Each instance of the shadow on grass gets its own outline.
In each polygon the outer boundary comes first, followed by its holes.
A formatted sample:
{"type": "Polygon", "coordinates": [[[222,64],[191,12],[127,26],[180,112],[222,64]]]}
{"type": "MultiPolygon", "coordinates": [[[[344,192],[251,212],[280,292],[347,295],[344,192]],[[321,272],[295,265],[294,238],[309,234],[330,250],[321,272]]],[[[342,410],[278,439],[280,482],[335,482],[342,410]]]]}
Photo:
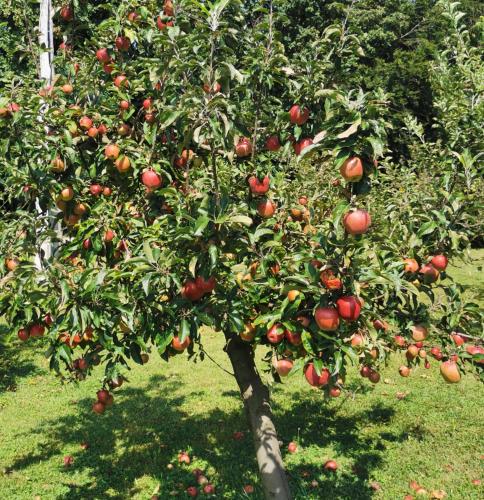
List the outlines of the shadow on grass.
{"type": "MultiPolygon", "coordinates": [[[[70,444],[79,445],[72,467],[65,469],[65,485],[69,490],[62,498],[130,498],[139,493],[149,499],[145,478],[151,486],[159,483],[159,498],[168,498],[176,492],[183,495],[187,486],[196,484],[191,470],[195,467],[202,467],[217,487],[216,498],[246,498],[242,491],[242,485],[253,482],[256,471],[256,461],[249,433],[240,441],[233,440],[232,432],[247,429],[243,411],[209,408],[202,414],[192,414],[185,398],[194,404],[198,402],[198,392],[182,396],[177,395],[178,380],[157,375],[150,380],[147,390],[159,390],[159,396],[150,396],[145,389],[122,387],[115,396],[115,404],[101,416],[93,414],[90,409],[93,400],[84,399],[78,402],[76,415],[47,420],[38,429],[45,438],[44,456],[34,453],[35,461],[46,459],[70,444]],[[183,450],[188,451],[193,460],[191,466],[177,465],[177,454],[183,450]],[[90,479],[75,482],[78,471],[90,479]],[[81,442],[89,443],[88,450],[81,450],[81,442]],[[166,467],[169,463],[175,464],[171,470],[166,467]]],[[[316,455],[320,447],[330,446],[355,467],[348,466],[334,474],[324,474],[321,467],[325,460],[332,457],[312,456],[310,463],[295,463],[288,461],[288,472],[296,498],[335,498],[370,499],[373,495],[367,484],[371,471],[382,464],[385,441],[404,439],[388,430],[385,434],[369,437],[361,436],[360,428],[368,423],[386,423],[391,421],[394,411],[380,404],[369,410],[350,417],[340,414],[338,407],[326,406],[322,400],[311,401],[304,392],[301,396],[293,396],[288,406],[290,411],[280,411],[275,404],[276,423],[280,436],[295,436],[299,427],[310,424],[312,428],[304,433],[304,448],[314,447],[316,455]],[[318,479],[318,487],[310,490],[311,479],[318,479]]],[[[9,464],[9,469],[17,470],[27,467],[31,461],[28,457],[20,457],[15,463],[9,464]]],[[[251,498],[263,498],[260,489],[251,498]]]]}
{"type": "MultiPolygon", "coordinates": [[[[10,343],[0,343],[0,392],[16,390],[18,380],[28,376],[44,373],[32,360],[35,350],[31,345],[25,345],[15,341],[10,343]]],[[[6,330],[4,326],[0,324],[0,339],[5,338],[6,330]]]]}

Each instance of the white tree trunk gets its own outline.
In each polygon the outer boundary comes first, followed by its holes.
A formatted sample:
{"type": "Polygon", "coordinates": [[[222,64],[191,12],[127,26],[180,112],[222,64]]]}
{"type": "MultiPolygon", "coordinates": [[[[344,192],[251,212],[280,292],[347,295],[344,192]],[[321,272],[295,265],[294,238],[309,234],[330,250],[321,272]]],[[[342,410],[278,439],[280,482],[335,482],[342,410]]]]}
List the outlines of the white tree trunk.
{"type": "Polygon", "coordinates": [[[39,27],[39,46],[44,48],[40,54],[40,78],[45,80],[47,85],[51,85],[53,80],[54,71],[53,62],[54,51],[53,38],[53,13],[51,0],[41,0],[40,8],[39,27]]]}
{"type": "MultiPolygon", "coordinates": [[[[45,81],[45,86],[52,85],[54,74],[53,58],[54,56],[53,30],[53,12],[51,0],[41,0],[40,4],[39,27],[40,64],[40,78],[45,81]]],[[[43,259],[49,259],[52,255],[53,250],[52,245],[48,240],[42,243],[41,249],[42,255],[37,255],[35,261],[38,269],[42,269],[42,263],[43,259]]],[[[43,115],[47,108],[47,104],[43,105],[39,121],[43,122],[43,115]]],[[[36,207],[38,212],[42,217],[43,213],[38,201],[36,199],[36,207]]],[[[47,133],[49,127],[45,127],[47,133]]]]}

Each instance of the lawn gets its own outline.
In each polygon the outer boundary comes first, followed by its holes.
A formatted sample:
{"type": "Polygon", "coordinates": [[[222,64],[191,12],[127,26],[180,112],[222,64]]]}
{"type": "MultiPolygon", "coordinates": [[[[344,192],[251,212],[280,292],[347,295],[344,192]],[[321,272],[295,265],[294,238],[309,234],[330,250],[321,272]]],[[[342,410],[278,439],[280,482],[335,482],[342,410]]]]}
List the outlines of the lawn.
{"type": "MultiPolygon", "coordinates": [[[[0,367],[0,499],[92,499],[121,498],[148,499],[155,494],[163,499],[171,496],[186,497],[185,488],[195,483],[191,469],[201,467],[217,489],[216,498],[247,498],[242,486],[252,484],[256,488],[252,498],[262,498],[250,434],[247,430],[235,381],[210,361],[197,364],[189,363],[181,356],[165,365],[154,352],[146,367],[136,366],[129,375],[130,382],[117,391],[114,406],[101,416],[94,415],[90,408],[99,384],[100,371],[79,386],[62,386],[48,370],[40,348],[23,345],[2,354],[3,363],[0,367]],[[192,456],[192,465],[178,465],[177,455],[183,449],[192,456]],[[71,467],[64,467],[62,458],[69,454],[75,459],[71,467]],[[244,431],[242,440],[232,438],[235,431],[244,431]]],[[[483,479],[484,439],[483,387],[471,375],[455,386],[445,385],[440,378],[435,361],[430,370],[419,369],[408,379],[400,378],[396,370],[402,359],[397,356],[383,373],[382,383],[372,386],[352,372],[347,384],[354,392],[350,398],[325,401],[319,391],[311,389],[300,376],[289,378],[283,385],[273,388],[274,410],[287,468],[296,497],[300,499],[399,499],[410,493],[409,482],[416,481],[428,491],[444,489],[449,499],[476,499],[484,497],[483,487],[472,483],[476,479],[483,479]],[[331,457],[341,466],[335,474],[322,473],[322,464],[331,457]],[[287,443],[296,440],[300,450],[294,455],[286,454],[287,443]]],[[[468,292],[483,304],[484,279],[481,267],[484,263],[484,251],[475,251],[473,263],[451,269],[450,273],[469,285],[468,292]]],[[[230,369],[222,349],[223,342],[221,334],[206,332],[206,347],[218,364],[230,369]]]]}

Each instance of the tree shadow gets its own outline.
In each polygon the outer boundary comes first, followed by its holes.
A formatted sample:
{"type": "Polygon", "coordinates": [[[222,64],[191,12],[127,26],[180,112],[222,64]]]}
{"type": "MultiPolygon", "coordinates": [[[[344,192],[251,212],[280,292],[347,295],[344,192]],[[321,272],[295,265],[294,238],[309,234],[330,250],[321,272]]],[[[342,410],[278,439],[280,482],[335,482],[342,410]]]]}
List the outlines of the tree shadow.
{"type": "MultiPolygon", "coordinates": [[[[177,392],[179,380],[158,375],[151,378],[146,388],[122,387],[115,396],[115,404],[101,416],[91,412],[92,399],[83,399],[77,402],[77,414],[45,420],[38,429],[44,437],[45,444],[40,452],[20,457],[7,468],[13,471],[24,469],[31,464],[60,453],[68,445],[78,445],[78,451],[73,454],[74,462],[65,472],[63,484],[68,491],[58,499],[87,498],[130,498],[137,494],[146,495],[146,485],[139,478],[149,478],[151,484],[159,484],[158,498],[168,498],[175,494],[184,496],[186,487],[197,484],[191,469],[199,467],[206,471],[209,478],[217,486],[216,498],[247,498],[242,489],[244,484],[253,483],[258,472],[251,438],[239,397],[230,393],[240,404],[240,411],[208,407],[202,413],[191,411],[186,402],[197,404],[199,391],[181,397],[177,392]],[[180,465],[177,458],[180,451],[187,451],[192,459],[191,465],[180,465]],[[234,439],[233,432],[243,430],[245,435],[240,439],[234,439]],[[76,482],[77,473],[89,479],[76,482]],[[157,396],[150,396],[147,391],[159,390],[157,396]],[[83,441],[90,445],[86,450],[80,448],[83,441]]],[[[328,457],[318,457],[319,467],[314,467],[314,460],[310,462],[287,460],[287,469],[295,498],[345,498],[368,499],[372,497],[367,481],[372,470],[382,464],[386,441],[404,439],[387,429],[379,435],[361,435],[359,429],[369,423],[389,423],[394,415],[391,408],[379,405],[351,416],[342,415],[338,407],[325,405],[322,400],[310,400],[305,392],[300,395],[284,395],[290,399],[289,410],[282,410],[275,402],[274,411],[279,436],[295,436],[300,425],[307,425],[302,437],[305,448],[314,447],[316,454],[319,448],[330,446],[350,464],[333,474],[323,473],[322,465],[328,457]],[[310,489],[310,482],[316,478],[318,482],[317,488],[310,489]]],[[[257,488],[252,498],[263,498],[261,490],[257,488]]]]}
{"type": "MultiPolygon", "coordinates": [[[[38,367],[32,360],[32,354],[35,352],[32,346],[22,344],[16,341],[0,343],[0,392],[9,391],[16,391],[18,380],[30,376],[45,373],[45,371],[38,367]]],[[[0,325],[0,339],[5,338],[6,334],[6,329],[4,325],[0,325]]]]}
{"type": "MultiPolygon", "coordinates": [[[[295,394],[289,403],[285,394],[284,409],[280,411],[276,404],[273,409],[277,419],[279,436],[296,436],[296,427],[304,425],[299,436],[300,443],[307,449],[316,445],[320,448],[329,447],[335,450],[335,456],[318,456],[319,467],[314,466],[315,460],[290,463],[287,468],[295,487],[297,498],[346,498],[366,500],[373,498],[375,492],[370,489],[368,481],[373,470],[382,466],[386,448],[385,442],[401,442],[407,438],[406,434],[392,431],[390,425],[382,432],[365,433],[361,430],[369,426],[390,424],[396,411],[391,407],[378,403],[368,410],[363,410],[352,415],[343,415],[340,410],[347,403],[343,401],[338,405],[325,405],[323,399],[307,399],[295,394]],[[341,456],[345,463],[336,473],[324,471],[323,466],[326,460],[335,459],[338,463],[341,456]],[[312,481],[316,481],[317,485],[311,486],[312,481]]],[[[287,443],[282,447],[287,449],[287,443]]],[[[320,452],[316,448],[315,453],[320,452]]]]}

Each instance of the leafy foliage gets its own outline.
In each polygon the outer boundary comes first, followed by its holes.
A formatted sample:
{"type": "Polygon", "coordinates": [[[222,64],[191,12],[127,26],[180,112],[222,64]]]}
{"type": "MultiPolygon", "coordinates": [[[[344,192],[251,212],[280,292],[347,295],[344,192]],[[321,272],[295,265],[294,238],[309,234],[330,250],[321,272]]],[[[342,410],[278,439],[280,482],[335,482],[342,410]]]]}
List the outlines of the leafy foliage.
{"type": "MultiPolygon", "coordinates": [[[[386,150],[387,132],[393,128],[388,96],[381,91],[351,90],[330,75],[342,74],[360,53],[359,38],[342,27],[327,27],[317,36],[311,31],[313,57],[298,58],[284,42],[280,27],[286,16],[276,2],[252,3],[224,0],[215,3],[186,0],[175,3],[173,16],[159,10],[154,3],[74,4],[73,19],[57,21],[64,40],[56,52],[57,77],[53,87],[44,88],[27,75],[15,95],[16,109],[7,93],[0,102],[5,111],[0,127],[2,201],[6,209],[1,221],[2,284],[0,310],[12,331],[40,325],[48,327],[50,367],[70,378],[83,379],[101,361],[106,366],[106,383],[118,379],[131,362],[144,363],[148,352],[156,351],[166,360],[182,351],[175,342],[190,339],[189,356],[204,358],[200,329],[204,324],[231,336],[249,333],[254,344],[271,342],[266,333],[274,326],[287,337],[275,343],[271,357],[294,360],[294,371],[312,362],[319,377],[327,367],[332,377],[325,389],[342,386],[348,362],[369,366],[373,374],[395,348],[394,335],[403,335],[407,344],[416,341],[412,327],[425,324],[432,343],[441,346],[446,360],[457,352],[449,334],[456,329],[469,339],[480,334],[481,319],[478,306],[462,301],[459,286],[446,278],[444,265],[438,284],[450,301],[442,303],[422,269],[435,254],[456,255],[466,246],[472,225],[461,190],[448,189],[457,186],[454,157],[468,164],[476,161],[461,151],[459,158],[425,143],[415,154],[416,167],[397,167],[388,159],[379,164],[386,150]],[[341,322],[336,332],[321,328],[316,318],[319,308],[333,307],[349,295],[359,313],[341,322]],[[345,230],[343,220],[356,209],[366,209],[373,219],[370,232],[345,230]],[[356,182],[343,181],[338,171],[350,157],[362,159],[363,170],[356,182]],[[420,176],[422,158],[443,165],[441,178],[432,175],[409,184],[408,180],[420,176]],[[249,189],[248,178],[269,176],[271,189],[263,197],[249,189]],[[289,110],[294,105],[309,109],[309,120],[295,120],[289,110]],[[336,289],[328,289],[320,272],[332,273],[342,284],[336,289]],[[283,147],[274,152],[265,147],[266,138],[276,135],[283,147]],[[404,270],[403,257],[415,258],[419,268],[409,273],[404,270]],[[290,341],[288,332],[301,336],[302,344],[290,341]],[[288,296],[289,290],[299,292],[293,301],[288,296]]],[[[480,354],[469,353],[462,347],[458,351],[461,367],[479,368],[480,354]]],[[[473,172],[467,176],[469,190],[476,195],[473,172]]],[[[408,360],[425,363],[425,352],[408,360]]],[[[418,132],[423,137],[419,123],[408,121],[418,132]]]]}

